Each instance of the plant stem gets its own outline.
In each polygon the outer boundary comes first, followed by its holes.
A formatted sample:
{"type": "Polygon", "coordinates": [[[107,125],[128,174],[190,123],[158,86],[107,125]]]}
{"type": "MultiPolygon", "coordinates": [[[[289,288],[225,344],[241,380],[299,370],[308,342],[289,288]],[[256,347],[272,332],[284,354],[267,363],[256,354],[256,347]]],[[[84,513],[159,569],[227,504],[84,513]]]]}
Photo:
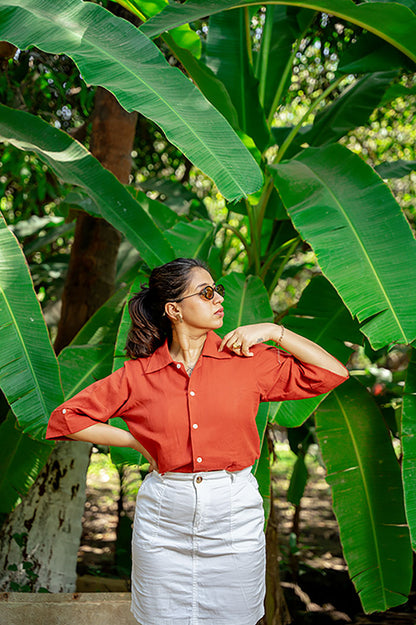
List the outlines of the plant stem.
{"type": "Polygon", "coordinates": [[[299,236],[294,239],[292,244],[289,248],[282,262],[278,271],[277,271],[269,288],[269,295],[271,296],[286,266],[286,264],[292,254],[296,248],[302,237],[299,236]]]}
{"type": "Polygon", "coordinates": [[[246,239],[237,228],[227,223],[222,223],[221,225],[225,230],[229,230],[233,232],[243,245],[246,251],[248,256],[249,264],[251,264],[252,256],[252,252],[248,243],[246,239]]]}
{"type": "Polygon", "coordinates": [[[296,237],[296,238],[288,240],[276,249],[268,258],[266,262],[263,266],[261,272],[260,277],[264,279],[268,270],[278,255],[286,248],[290,245],[296,240],[297,242],[299,239],[299,237],[296,237]]]}
{"type": "Polygon", "coordinates": [[[268,127],[270,130],[274,117],[274,115],[280,102],[281,97],[288,77],[292,70],[293,62],[298,51],[303,38],[299,36],[299,38],[294,46],[291,54],[287,62],[283,73],[274,97],[272,105],[268,115],[267,122],[268,127]]]}
{"type": "Polygon", "coordinates": [[[250,65],[252,66],[253,64],[252,47],[250,29],[250,18],[249,11],[248,7],[244,7],[244,18],[245,30],[246,46],[248,58],[250,65]]]}

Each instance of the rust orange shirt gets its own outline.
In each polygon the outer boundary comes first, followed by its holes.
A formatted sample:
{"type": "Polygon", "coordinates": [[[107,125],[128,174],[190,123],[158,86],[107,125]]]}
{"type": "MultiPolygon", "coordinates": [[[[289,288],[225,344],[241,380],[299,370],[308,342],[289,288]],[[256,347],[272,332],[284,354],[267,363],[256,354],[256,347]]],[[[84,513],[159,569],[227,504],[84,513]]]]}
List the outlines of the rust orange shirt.
{"type": "Polygon", "coordinates": [[[221,340],[214,332],[209,331],[202,353],[189,378],[182,364],[175,362],[170,355],[167,342],[148,357],[125,361],[124,366],[107,377],[92,384],[54,410],[49,421],[46,438],[62,439],[97,422],[106,422],[113,417],[122,417],[130,431],[157,462],[160,472],[173,471],[192,472],[224,469],[235,471],[251,465],[259,456],[259,439],[255,419],[260,402],[312,397],[327,392],[343,382],[346,378],[313,365],[302,363],[291,355],[262,343],[251,348],[255,355],[251,357],[243,357],[226,350],[217,352],[221,340]]]}

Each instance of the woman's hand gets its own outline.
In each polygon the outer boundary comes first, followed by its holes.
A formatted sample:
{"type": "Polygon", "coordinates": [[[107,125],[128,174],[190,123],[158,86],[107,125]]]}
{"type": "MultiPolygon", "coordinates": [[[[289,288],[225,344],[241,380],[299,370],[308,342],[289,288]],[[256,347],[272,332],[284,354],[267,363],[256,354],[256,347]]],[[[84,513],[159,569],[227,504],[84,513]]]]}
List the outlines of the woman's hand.
{"type": "Polygon", "coordinates": [[[275,338],[276,334],[276,330],[280,328],[272,323],[260,323],[237,327],[225,335],[221,343],[218,351],[222,351],[226,346],[237,354],[248,357],[253,356],[253,352],[249,351],[252,346],[275,338]]]}

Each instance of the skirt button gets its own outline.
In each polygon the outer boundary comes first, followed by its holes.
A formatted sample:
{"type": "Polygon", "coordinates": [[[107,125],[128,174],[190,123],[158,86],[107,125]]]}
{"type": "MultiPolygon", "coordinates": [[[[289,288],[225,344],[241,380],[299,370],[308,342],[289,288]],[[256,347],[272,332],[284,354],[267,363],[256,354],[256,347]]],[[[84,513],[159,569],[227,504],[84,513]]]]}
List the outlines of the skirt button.
{"type": "Polygon", "coordinates": [[[196,481],[197,483],[201,483],[203,478],[201,476],[197,476],[199,477],[196,477],[196,481]]]}

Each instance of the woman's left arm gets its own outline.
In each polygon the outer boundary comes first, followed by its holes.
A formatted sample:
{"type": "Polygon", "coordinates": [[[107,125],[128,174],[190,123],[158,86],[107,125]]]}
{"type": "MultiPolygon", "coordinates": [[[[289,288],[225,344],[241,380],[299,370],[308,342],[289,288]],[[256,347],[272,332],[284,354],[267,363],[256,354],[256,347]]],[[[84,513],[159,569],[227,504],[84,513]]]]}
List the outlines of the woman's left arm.
{"type": "Polygon", "coordinates": [[[236,353],[248,357],[253,355],[249,348],[256,344],[271,340],[293,355],[302,362],[315,365],[344,377],[348,377],[348,371],[340,362],[321,347],[312,341],[297,334],[288,329],[283,326],[270,323],[261,323],[237,327],[225,335],[218,350],[222,351],[225,346],[236,353]]]}

